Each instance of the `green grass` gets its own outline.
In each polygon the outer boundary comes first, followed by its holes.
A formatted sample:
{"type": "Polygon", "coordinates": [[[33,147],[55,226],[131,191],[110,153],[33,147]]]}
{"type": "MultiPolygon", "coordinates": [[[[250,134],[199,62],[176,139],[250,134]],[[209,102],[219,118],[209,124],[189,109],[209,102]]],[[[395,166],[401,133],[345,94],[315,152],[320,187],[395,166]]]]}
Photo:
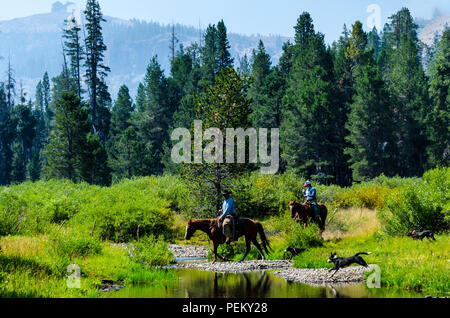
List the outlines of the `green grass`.
{"type": "Polygon", "coordinates": [[[65,254],[48,253],[49,250],[53,250],[53,242],[44,236],[34,238],[17,237],[5,237],[0,239],[0,297],[13,298],[97,298],[102,296],[99,290],[102,279],[105,279],[122,282],[123,284],[158,283],[165,281],[176,281],[177,277],[174,271],[158,269],[143,265],[131,259],[124,247],[115,247],[108,243],[103,243],[100,250],[93,253],[85,253],[85,245],[81,243],[82,253],[69,257],[65,254]],[[81,270],[81,288],[68,288],[67,283],[67,268],[71,263],[79,266],[81,270]]]}
{"type": "Polygon", "coordinates": [[[450,282],[448,278],[450,267],[448,256],[450,251],[450,235],[437,235],[437,242],[415,241],[408,237],[393,237],[374,234],[361,237],[350,237],[339,240],[326,241],[323,247],[311,249],[305,253],[294,258],[294,268],[331,268],[332,264],[326,262],[332,252],[336,252],[339,256],[346,257],[351,256],[359,252],[372,252],[369,256],[362,256],[368,264],[377,264],[381,269],[381,279],[383,286],[407,289],[448,296],[450,292],[450,282]]]}

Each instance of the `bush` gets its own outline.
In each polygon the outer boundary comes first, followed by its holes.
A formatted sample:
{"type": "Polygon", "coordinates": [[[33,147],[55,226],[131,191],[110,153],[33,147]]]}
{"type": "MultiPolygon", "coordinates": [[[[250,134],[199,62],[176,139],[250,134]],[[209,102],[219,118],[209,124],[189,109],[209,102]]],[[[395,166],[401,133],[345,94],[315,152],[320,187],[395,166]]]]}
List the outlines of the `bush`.
{"type": "Polygon", "coordinates": [[[0,192],[0,236],[14,235],[20,233],[20,228],[24,221],[27,209],[27,204],[16,195],[12,193],[8,189],[4,189],[4,190],[0,192]]]}
{"type": "Polygon", "coordinates": [[[49,240],[49,245],[50,253],[53,253],[60,258],[68,258],[72,260],[77,257],[83,257],[91,255],[95,255],[100,253],[102,249],[101,243],[97,240],[93,238],[89,237],[85,237],[75,233],[67,232],[55,232],[50,235],[49,240]]]}
{"type": "Polygon", "coordinates": [[[360,184],[346,189],[337,193],[334,198],[334,204],[339,208],[347,208],[356,207],[372,209],[379,209],[383,207],[385,203],[385,199],[388,194],[392,191],[389,187],[381,185],[372,184],[360,184]]]}
{"type": "Polygon", "coordinates": [[[132,244],[132,252],[134,256],[133,261],[144,266],[152,267],[168,265],[173,261],[174,257],[173,253],[171,252],[167,243],[161,238],[157,240],[152,236],[148,236],[139,241],[132,244]]]}
{"type": "Polygon", "coordinates": [[[395,235],[404,235],[409,231],[414,230],[418,231],[425,230],[431,230],[437,232],[448,229],[448,219],[449,196],[448,191],[449,187],[448,174],[449,169],[443,169],[439,170],[434,170],[425,174],[423,180],[418,180],[411,184],[394,190],[392,194],[387,197],[386,203],[380,216],[384,229],[388,234],[395,235]]]}
{"type": "Polygon", "coordinates": [[[105,240],[111,240],[117,242],[127,242],[137,239],[138,233],[141,237],[148,235],[162,235],[167,239],[171,238],[172,234],[171,228],[173,223],[173,217],[172,212],[169,208],[170,203],[157,195],[158,185],[152,181],[156,178],[153,177],[136,180],[126,180],[109,188],[104,188],[100,190],[92,200],[85,205],[83,211],[74,216],[72,224],[78,224],[85,227],[87,231],[95,225],[95,232],[98,237],[105,240]]]}
{"type": "Polygon", "coordinates": [[[299,188],[302,181],[293,174],[287,173],[280,175],[262,175],[258,173],[253,173],[235,180],[232,185],[233,196],[238,214],[247,217],[260,218],[279,215],[286,211],[288,202],[297,198],[299,188]]]}
{"type": "Polygon", "coordinates": [[[297,223],[287,214],[276,219],[274,223],[274,230],[281,233],[285,233],[286,247],[293,246],[299,248],[305,248],[318,247],[323,245],[323,239],[321,238],[319,228],[317,224],[310,224],[305,228],[301,225],[297,223]]]}

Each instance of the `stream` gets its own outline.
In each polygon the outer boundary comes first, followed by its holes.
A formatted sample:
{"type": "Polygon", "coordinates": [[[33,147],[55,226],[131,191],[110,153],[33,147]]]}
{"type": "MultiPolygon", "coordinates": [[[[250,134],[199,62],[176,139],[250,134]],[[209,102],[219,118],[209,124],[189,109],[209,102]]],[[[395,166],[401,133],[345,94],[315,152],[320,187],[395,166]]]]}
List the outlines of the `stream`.
{"type": "MultiPolygon", "coordinates": [[[[185,268],[181,269],[170,269],[166,270],[174,270],[178,277],[178,281],[172,281],[149,284],[132,285],[115,292],[104,293],[103,297],[112,298],[424,298],[424,294],[416,292],[390,288],[368,289],[365,284],[315,286],[299,283],[288,282],[284,279],[274,276],[270,270],[244,273],[216,273],[202,270],[185,268]]],[[[201,258],[190,261],[202,262],[201,258]]],[[[183,259],[182,262],[189,262],[190,259],[183,259]]]]}

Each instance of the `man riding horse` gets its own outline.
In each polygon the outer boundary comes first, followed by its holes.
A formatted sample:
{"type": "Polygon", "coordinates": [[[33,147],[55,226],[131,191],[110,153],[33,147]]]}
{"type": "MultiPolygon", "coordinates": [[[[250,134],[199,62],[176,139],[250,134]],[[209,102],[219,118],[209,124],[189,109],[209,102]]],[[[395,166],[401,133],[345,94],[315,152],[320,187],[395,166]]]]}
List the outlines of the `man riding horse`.
{"type": "Polygon", "coordinates": [[[230,195],[233,194],[229,191],[224,191],[223,195],[225,200],[224,200],[222,208],[219,212],[221,214],[220,221],[222,225],[224,234],[227,238],[226,243],[229,243],[236,240],[236,230],[238,219],[235,209],[234,202],[230,195]],[[231,228],[230,234],[228,231],[227,226],[231,228]]]}
{"type": "Polygon", "coordinates": [[[303,190],[302,193],[306,200],[306,203],[311,206],[314,210],[315,216],[316,221],[321,222],[320,209],[318,203],[317,204],[316,190],[312,185],[310,181],[306,181],[304,185],[305,188],[306,186],[306,190],[303,190]]]}

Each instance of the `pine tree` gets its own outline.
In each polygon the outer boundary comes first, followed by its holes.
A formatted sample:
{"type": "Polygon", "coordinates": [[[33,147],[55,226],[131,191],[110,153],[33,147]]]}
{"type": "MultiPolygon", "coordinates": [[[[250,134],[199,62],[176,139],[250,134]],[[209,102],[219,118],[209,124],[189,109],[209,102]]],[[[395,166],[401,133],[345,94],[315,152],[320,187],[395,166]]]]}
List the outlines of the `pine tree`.
{"type": "Polygon", "coordinates": [[[216,76],[219,70],[218,63],[218,50],[217,37],[218,39],[217,29],[215,25],[209,25],[206,31],[204,38],[204,45],[202,48],[202,52],[201,56],[202,62],[202,80],[206,83],[204,85],[213,84],[216,76]]]}
{"type": "Polygon", "coordinates": [[[429,167],[444,166],[449,166],[450,162],[450,76],[450,29],[446,29],[438,45],[438,49],[435,56],[435,62],[433,74],[433,79],[429,90],[432,107],[426,118],[426,130],[428,138],[430,142],[427,151],[429,158],[429,167]]]}
{"type": "Polygon", "coordinates": [[[398,148],[397,152],[399,169],[398,174],[402,176],[419,176],[423,174],[426,161],[426,149],[427,143],[425,131],[424,120],[429,109],[428,86],[426,76],[420,61],[417,31],[417,27],[408,9],[404,8],[397,13],[390,17],[390,22],[386,36],[387,55],[386,53],[387,68],[384,77],[388,85],[388,89],[392,99],[396,123],[396,131],[398,148]]]}
{"type": "Polygon", "coordinates": [[[100,6],[97,0],[88,0],[84,11],[86,22],[85,26],[87,33],[85,40],[85,49],[86,57],[84,65],[86,69],[86,82],[89,88],[91,120],[92,132],[101,134],[103,138],[107,135],[107,131],[109,120],[104,118],[106,111],[107,103],[111,101],[105,82],[105,78],[110,70],[104,63],[104,53],[107,49],[103,39],[102,30],[102,23],[106,21],[103,17],[100,6]]]}
{"type": "Polygon", "coordinates": [[[164,154],[163,145],[169,141],[169,127],[171,126],[173,115],[173,110],[168,100],[168,82],[155,55],[152,59],[147,69],[143,84],[140,88],[139,92],[142,96],[136,101],[143,104],[136,105],[138,110],[134,122],[138,130],[138,134],[144,143],[148,154],[152,158],[144,160],[148,164],[145,175],[162,174],[163,170],[162,158],[164,154]]]}
{"type": "Polygon", "coordinates": [[[228,39],[227,34],[227,29],[223,20],[217,23],[217,38],[218,60],[218,71],[219,71],[225,68],[232,67],[234,62],[234,60],[231,56],[230,50],[231,46],[228,39]]]}
{"type": "Polygon", "coordinates": [[[50,132],[51,128],[51,123],[53,119],[54,115],[54,111],[55,110],[50,107],[51,103],[51,89],[49,77],[47,72],[45,72],[41,83],[42,85],[42,103],[43,111],[45,115],[46,127],[48,133],[50,132]]]}
{"type": "Polygon", "coordinates": [[[227,35],[227,29],[222,19],[217,25],[209,25],[204,36],[204,45],[202,48],[202,79],[205,87],[214,83],[216,77],[223,68],[233,67],[234,60],[231,56],[230,49],[230,44],[227,35]]]}
{"type": "Polygon", "coordinates": [[[14,71],[12,68],[10,58],[8,61],[8,67],[6,75],[7,75],[6,86],[5,84],[6,97],[7,105],[10,112],[14,106],[14,102],[16,93],[15,89],[16,87],[16,82],[14,76],[14,71]]]}
{"type": "Polygon", "coordinates": [[[275,127],[273,118],[277,115],[272,112],[272,106],[269,102],[268,92],[266,88],[267,79],[271,72],[271,59],[269,53],[267,55],[263,42],[260,40],[257,50],[253,50],[252,63],[252,68],[251,78],[252,84],[249,90],[249,95],[253,101],[252,110],[253,108],[252,119],[253,127],[267,128],[271,128],[275,127]]]}
{"type": "Polygon", "coordinates": [[[83,181],[83,169],[86,164],[86,149],[87,137],[90,132],[89,111],[84,106],[74,92],[64,92],[61,99],[57,100],[56,104],[55,125],[45,152],[47,159],[47,163],[44,169],[46,176],[50,178],[65,178],[76,182],[83,181]]]}
{"type": "Polygon", "coordinates": [[[11,163],[13,154],[12,149],[12,145],[15,133],[14,126],[11,119],[11,114],[10,110],[8,106],[7,95],[6,96],[4,85],[0,82],[0,185],[7,185],[10,183],[10,179],[11,163]]]}
{"type": "Polygon", "coordinates": [[[288,166],[304,176],[314,178],[322,182],[337,182],[336,177],[342,154],[341,141],[336,138],[341,137],[335,134],[336,128],[343,124],[340,120],[342,109],[335,103],[336,95],[333,83],[334,78],[331,54],[325,46],[323,34],[315,33],[310,13],[303,13],[299,18],[296,30],[293,60],[288,82],[288,87],[284,99],[283,116],[281,134],[282,155],[288,166]]]}
{"type": "Polygon", "coordinates": [[[70,59],[70,71],[71,75],[75,82],[76,92],[79,98],[81,99],[83,91],[81,85],[81,65],[83,58],[84,52],[81,43],[81,38],[80,36],[81,28],[78,24],[75,17],[71,16],[70,18],[65,21],[65,28],[63,31],[63,37],[65,40],[64,44],[65,48],[65,52],[70,59]]]}
{"type": "Polygon", "coordinates": [[[383,173],[391,176],[395,174],[395,161],[391,155],[395,150],[393,114],[389,102],[389,96],[385,87],[377,66],[374,60],[372,58],[364,65],[359,66],[358,77],[356,77],[354,102],[351,106],[351,112],[348,119],[347,128],[350,133],[347,139],[352,146],[346,149],[346,153],[350,156],[350,161],[353,174],[353,180],[358,182],[368,180],[377,176],[383,173]]]}
{"type": "Polygon", "coordinates": [[[132,119],[135,109],[130,96],[128,87],[124,85],[119,90],[117,99],[113,107],[109,140],[110,144],[108,164],[112,172],[112,176],[113,180],[118,181],[124,178],[130,178],[134,176],[141,176],[142,159],[146,157],[143,153],[145,150],[143,143],[139,140],[136,129],[132,123],[132,119]]]}
{"type": "Polygon", "coordinates": [[[13,144],[13,153],[11,171],[11,182],[16,183],[20,183],[25,181],[27,177],[26,168],[31,156],[31,152],[35,135],[35,131],[36,121],[32,113],[30,105],[24,105],[20,104],[15,106],[12,113],[12,121],[15,127],[15,140],[13,144]]]}
{"type": "Polygon", "coordinates": [[[367,35],[367,49],[373,51],[373,57],[377,62],[381,47],[381,39],[377,29],[374,27],[367,35]]]}

